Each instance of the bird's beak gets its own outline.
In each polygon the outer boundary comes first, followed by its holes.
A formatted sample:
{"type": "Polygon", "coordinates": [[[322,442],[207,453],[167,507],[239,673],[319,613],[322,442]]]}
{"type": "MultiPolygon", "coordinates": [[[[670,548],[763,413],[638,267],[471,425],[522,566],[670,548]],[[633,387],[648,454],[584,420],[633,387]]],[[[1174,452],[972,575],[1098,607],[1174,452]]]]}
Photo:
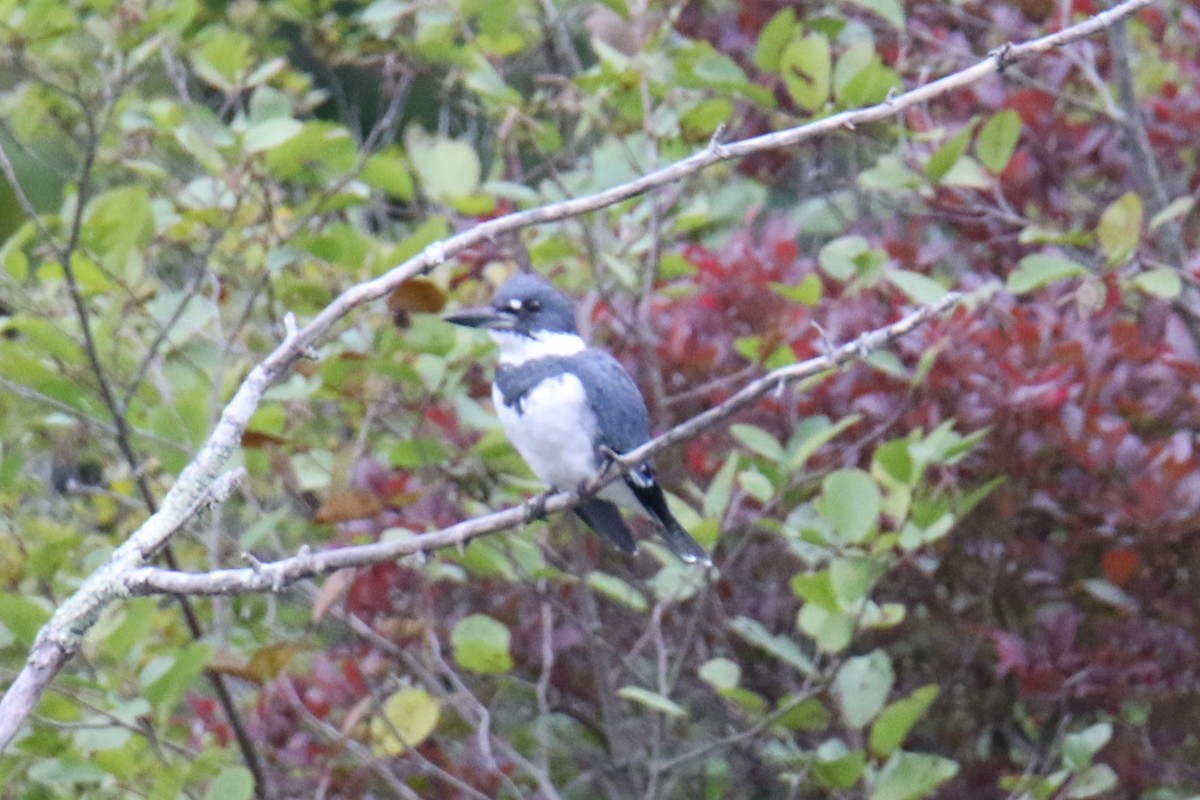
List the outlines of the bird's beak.
{"type": "Polygon", "coordinates": [[[491,307],[482,307],[462,310],[454,313],[443,315],[443,319],[450,323],[466,327],[496,330],[511,330],[516,320],[514,315],[508,314],[491,307]]]}

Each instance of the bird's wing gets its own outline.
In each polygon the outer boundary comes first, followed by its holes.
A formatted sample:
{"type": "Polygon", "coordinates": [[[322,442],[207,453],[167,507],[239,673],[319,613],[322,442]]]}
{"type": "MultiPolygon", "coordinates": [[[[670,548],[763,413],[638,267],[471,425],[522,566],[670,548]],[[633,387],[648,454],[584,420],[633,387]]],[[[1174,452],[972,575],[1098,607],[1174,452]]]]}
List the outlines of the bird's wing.
{"type": "Polygon", "coordinates": [[[607,352],[593,348],[573,358],[573,369],[583,385],[597,421],[596,448],[607,447],[618,453],[624,453],[641,445],[649,439],[649,421],[647,409],[639,389],[621,364],[607,352]]]}
{"type": "MultiPolygon", "coordinates": [[[[649,440],[649,419],[644,400],[635,383],[618,361],[606,352],[589,349],[590,357],[578,359],[572,367],[583,384],[597,422],[596,448],[606,447],[618,453],[626,453],[649,440]]],[[[712,564],[702,547],[691,537],[670,512],[663,493],[649,464],[644,464],[625,475],[625,481],[638,501],[657,524],[668,547],[687,563],[712,564]]],[[[586,516],[580,514],[584,521],[622,546],[612,534],[597,526],[586,516]]]]}

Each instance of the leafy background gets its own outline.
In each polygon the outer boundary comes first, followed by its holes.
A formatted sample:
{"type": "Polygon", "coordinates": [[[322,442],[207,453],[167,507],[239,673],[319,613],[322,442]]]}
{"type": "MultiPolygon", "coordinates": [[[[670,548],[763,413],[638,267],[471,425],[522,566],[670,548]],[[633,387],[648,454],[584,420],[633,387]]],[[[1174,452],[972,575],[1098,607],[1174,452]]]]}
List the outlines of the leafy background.
{"type": "MultiPolygon", "coordinates": [[[[716,555],[711,573],[680,565],[649,539],[636,559],[616,553],[564,517],[417,560],[375,565],[273,595],[196,601],[194,629],[176,602],[140,598],[111,607],[0,764],[0,797],[870,797],[1186,797],[1200,790],[1197,661],[1197,224],[1200,14],[1192,4],[1161,2],[1112,30],[944,95],[895,119],[717,167],[650,196],[482,246],[348,319],[266,397],[242,443],[247,489],[177,537],[173,557],[192,571],[431,530],[520,500],[539,488],[502,437],[488,404],[488,343],[436,318],[445,304],[481,302],[513,268],[535,268],[580,299],[585,332],[621,357],[642,386],[659,430],[720,402],[756,374],[824,351],[952,288],[984,291],[985,300],[918,331],[891,352],[770,399],[659,460],[677,514],[716,555]]],[[[204,438],[237,384],[283,335],[285,315],[309,319],[342,290],[487,217],[611,186],[706,147],[877,101],[973,63],[980,55],[1103,10],[1091,0],[611,3],[543,0],[203,2],[0,0],[0,139],[11,184],[0,196],[0,656],[13,675],[46,617],[147,514],[204,438]]]]}

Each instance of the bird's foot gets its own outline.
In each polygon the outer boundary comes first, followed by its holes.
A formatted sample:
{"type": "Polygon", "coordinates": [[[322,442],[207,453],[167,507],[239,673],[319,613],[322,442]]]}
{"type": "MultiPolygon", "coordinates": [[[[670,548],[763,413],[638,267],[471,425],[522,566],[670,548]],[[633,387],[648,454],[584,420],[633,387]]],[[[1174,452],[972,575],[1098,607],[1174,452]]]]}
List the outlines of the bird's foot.
{"type": "Polygon", "coordinates": [[[534,521],[546,519],[547,515],[546,508],[547,501],[556,491],[551,489],[532,498],[526,503],[525,514],[525,519],[526,523],[530,523],[534,521]]]}

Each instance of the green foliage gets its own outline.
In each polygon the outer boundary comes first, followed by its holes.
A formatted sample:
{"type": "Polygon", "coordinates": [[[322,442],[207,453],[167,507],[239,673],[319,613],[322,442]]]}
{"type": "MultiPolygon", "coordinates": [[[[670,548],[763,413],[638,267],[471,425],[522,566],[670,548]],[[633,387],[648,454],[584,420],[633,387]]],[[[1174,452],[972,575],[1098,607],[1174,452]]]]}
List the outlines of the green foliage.
{"type": "Polygon", "coordinates": [[[512,660],[509,653],[510,645],[510,634],[508,628],[498,621],[482,614],[473,614],[461,620],[455,625],[451,638],[456,662],[465,669],[476,673],[506,673],[512,666],[512,660]]]}
{"type": "Polygon", "coordinates": [[[976,143],[976,153],[981,163],[992,172],[999,173],[1007,166],[1015,150],[1021,131],[1020,115],[1014,109],[1006,109],[991,116],[980,131],[976,143]]]}
{"type": "Polygon", "coordinates": [[[1009,276],[1006,289],[1014,293],[1027,293],[1058,281],[1087,274],[1086,268],[1070,259],[1051,254],[1035,254],[1024,257],[1020,262],[1017,269],[1009,276]]]}
{"type": "Polygon", "coordinates": [[[892,689],[895,677],[889,658],[882,651],[876,650],[870,654],[847,659],[838,670],[833,686],[844,720],[849,727],[862,728],[868,725],[880,711],[892,689]]]}

